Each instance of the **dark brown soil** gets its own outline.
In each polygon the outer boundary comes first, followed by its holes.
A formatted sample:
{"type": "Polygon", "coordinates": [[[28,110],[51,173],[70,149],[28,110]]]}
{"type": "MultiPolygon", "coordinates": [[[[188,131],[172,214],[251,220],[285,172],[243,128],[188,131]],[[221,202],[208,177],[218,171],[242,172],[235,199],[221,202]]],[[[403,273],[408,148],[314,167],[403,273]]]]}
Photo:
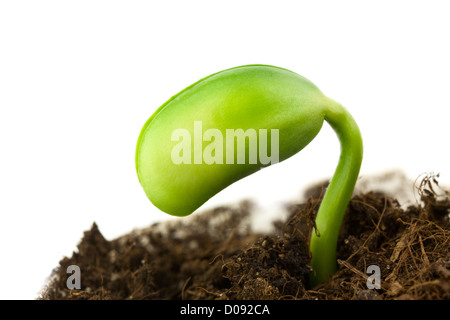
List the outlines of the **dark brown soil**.
{"type": "Polygon", "coordinates": [[[249,220],[252,203],[244,202],[235,206],[221,207],[186,218],[153,225],[144,230],[137,230],[120,238],[109,241],[104,238],[95,223],[85,234],[73,255],[62,260],[38,299],[280,299],[450,299],[450,206],[449,193],[439,187],[436,177],[429,175],[422,178],[418,192],[421,199],[416,205],[403,209],[396,199],[380,192],[371,192],[355,195],[349,204],[338,244],[338,271],[329,282],[314,288],[309,288],[308,275],[311,270],[309,265],[308,242],[313,225],[313,221],[324,185],[308,190],[308,202],[289,205],[291,216],[285,221],[277,221],[274,233],[264,235],[250,232],[249,220]],[[67,290],[66,282],[68,275],[65,271],[69,265],[78,265],[81,270],[82,290],[67,290]],[[378,265],[381,272],[381,289],[368,289],[367,278],[371,275],[366,272],[368,265],[378,265]]]}

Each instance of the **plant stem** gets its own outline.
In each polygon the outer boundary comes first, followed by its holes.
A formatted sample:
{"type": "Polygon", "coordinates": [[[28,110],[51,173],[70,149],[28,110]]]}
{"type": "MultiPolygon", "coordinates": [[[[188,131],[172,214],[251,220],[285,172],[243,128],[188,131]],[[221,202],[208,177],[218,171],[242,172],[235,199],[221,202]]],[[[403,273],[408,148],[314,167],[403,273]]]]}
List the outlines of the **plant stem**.
{"type": "Polygon", "coordinates": [[[310,243],[310,250],[312,255],[311,264],[313,271],[310,277],[310,285],[314,286],[329,280],[329,276],[335,273],[337,269],[336,253],[338,236],[342,222],[358,176],[362,160],[363,148],[361,135],[358,127],[354,119],[344,107],[330,99],[330,105],[326,112],[325,119],[335,131],[341,144],[341,153],[337,167],[325,194],[318,212],[315,222],[317,229],[313,231],[310,243]]]}

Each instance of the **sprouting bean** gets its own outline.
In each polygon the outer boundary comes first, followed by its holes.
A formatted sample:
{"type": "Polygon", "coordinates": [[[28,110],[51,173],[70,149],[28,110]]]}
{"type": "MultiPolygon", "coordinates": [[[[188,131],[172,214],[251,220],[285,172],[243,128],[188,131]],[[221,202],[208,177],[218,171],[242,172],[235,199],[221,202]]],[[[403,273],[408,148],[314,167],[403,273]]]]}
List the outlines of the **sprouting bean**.
{"type": "MultiPolygon", "coordinates": [[[[316,232],[312,232],[310,247],[312,255],[313,283],[325,282],[336,269],[336,248],[337,238],[344,214],[358,176],[362,159],[362,141],[358,126],[346,109],[325,95],[309,80],[289,70],[267,65],[247,65],[221,71],[204,78],[178,93],[161,106],[146,122],[139,137],[136,150],[136,167],[139,180],[147,196],[156,207],[170,215],[183,216],[191,214],[209,199],[228,186],[266,166],[280,162],[296,154],[313,140],[326,120],[336,132],[341,144],[341,154],[337,168],[322,202],[316,220],[316,232]]],[[[267,188],[277,188],[272,185],[267,188]]]]}

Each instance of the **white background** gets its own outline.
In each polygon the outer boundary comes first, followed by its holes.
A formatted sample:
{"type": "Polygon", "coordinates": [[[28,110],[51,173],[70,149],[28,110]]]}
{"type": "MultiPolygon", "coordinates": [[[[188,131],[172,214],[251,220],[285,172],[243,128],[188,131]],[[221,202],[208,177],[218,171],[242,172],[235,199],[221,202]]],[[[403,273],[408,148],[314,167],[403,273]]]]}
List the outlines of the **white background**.
{"type": "MultiPolygon", "coordinates": [[[[135,146],[141,127],[157,107],[186,86],[209,74],[238,65],[259,63],[275,65],[292,70],[310,79],[326,94],[346,106],[357,121],[363,134],[365,150],[361,176],[400,168],[412,179],[427,171],[441,172],[441,183],[449,182],[450,36],[450,9],[447,1],[220,1],[4,1],[0,4],[0,299],[34,299],[52,270],[63,256],[71,255],[83,233],[95,221],[108,240],[155,221],[171,218],[152,206],[139,185],[134,166],[135,146]]],[[[203,208],[249,198],[268,205],[298,196],[305,185],[332,176],[339,156],[339,144],[332,130],[326,124],[320,134],[308,147],[291,159],[238,182],[209,201],[203,208]]]]}

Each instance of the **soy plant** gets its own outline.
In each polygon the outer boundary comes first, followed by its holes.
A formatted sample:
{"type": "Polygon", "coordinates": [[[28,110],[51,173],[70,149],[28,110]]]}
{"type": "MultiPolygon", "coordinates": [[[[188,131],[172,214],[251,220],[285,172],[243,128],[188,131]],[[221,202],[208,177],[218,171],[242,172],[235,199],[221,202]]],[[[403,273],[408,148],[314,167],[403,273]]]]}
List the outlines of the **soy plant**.
{"type": "Polygon", "coordinates": [[[316,226],[310,240],[311,264],[313,271],[311,278],[312,284],[325,283],[336,270],[336,252],[338,233],[358,176],[362,160],[363,147],[359,128],[350,113],[340,104],[324,95],[312,82],[293,72],[282,68],[265,65],[246,65],[225,70],[206,77],[186,88],[168,100],[148,119],[141,131],[136,148],[136,168],[140,183],[151,202],[162,211],[175,216],[185,216],[192,213],[214,195],[238,180],[259,170],[263,167],[285,160],[300,151],[314,139],[325,121],[335,130],[341,145],[341,153],[336,170],[326,191],[315,221],[316,226]]]}

